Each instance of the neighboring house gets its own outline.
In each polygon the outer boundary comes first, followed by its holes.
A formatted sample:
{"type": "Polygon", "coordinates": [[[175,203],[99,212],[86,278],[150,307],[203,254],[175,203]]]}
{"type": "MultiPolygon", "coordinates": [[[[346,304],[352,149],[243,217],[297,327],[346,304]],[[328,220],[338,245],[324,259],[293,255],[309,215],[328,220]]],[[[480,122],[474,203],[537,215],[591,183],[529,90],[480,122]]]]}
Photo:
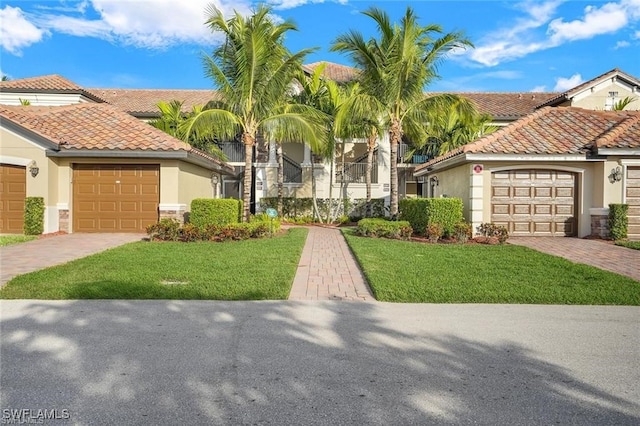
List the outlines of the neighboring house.
{"type": "Polygon", "coordinates": [[[629,236],[640,240],[640,111],[640,81],[616,68],[542,103],[537,111],[492,134],[416,167],[414,175],[425,183],[422,195],[432,197],[447,196],[463,198],[465,208],[465,216],[475,227],[483,222],[494,222],[507,226],[511,235],[558,236],[606,236],[609,203],[629,203],[629,236]],[[635,100],[622,112],[610,111],[616,103],[627,96],[635,100]]]}
{"type": "MultiPolygon", "coordinates": [[[[24,202],[26,196],[43,196],[45,204],[45,233],[60,231],[75,232],[144,232],[147,225],[157,222],[159,218],[170,217],[182,220],[189,208],[192,199],[200,197],[215,197],[219,194],[218,183],[223,175],[232,175],[234,171],[232,167],[145,123],[109,104],[79,101],[59,106],[14,106],[0,105],[0,158],[2,214],[0,233],[22,233],[24,202]]],[[[97,100],[85,90],[59,90],[61,86],[55,86],[48,92],[32,93],[37,102],[54,97],[97,100]]],[[[48,82],[62,83],[58,77],[47,77],[48,82]]],[[[0,95],[6,99],[8,93],[3,90],[0,95]]],[[[62,102],[69,99],[57,99],[62,102]]]]}

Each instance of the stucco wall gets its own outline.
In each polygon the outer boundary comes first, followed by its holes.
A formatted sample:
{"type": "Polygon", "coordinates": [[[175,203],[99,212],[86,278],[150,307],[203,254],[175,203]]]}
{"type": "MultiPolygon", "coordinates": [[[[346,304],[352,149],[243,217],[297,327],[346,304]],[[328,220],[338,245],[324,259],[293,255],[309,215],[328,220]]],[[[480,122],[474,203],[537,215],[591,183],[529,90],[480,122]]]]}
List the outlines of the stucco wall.
{"type": "Polygon", "coordinates": [[[578,94],[572,101],[571,106],[594,110],[605,110],[606,101],[609,96],[609,92],[618,92],[616,99],[620,100],[628,96],[632,98],[636,98],[636,101],[628,105],[625,110],[640,110],[640,97],[638,93],[632,92],[632,88],[626,84],[618,81],[616,82],[608,82],[599,84],[594,87],[594,92],[587,92],[578,94]]]}
{"type": "Polygon", "coordinates": [[[463,205],[463,212],[464,216],[467,221],[471,221],[470,212],[470,182],[469,165],[465,164],[457,167],[440,172],[434,173],[428,176],[425,180],[424,186],[429,188],[430,184],[429,180],[435,176],[438,180],[438,184],[435,188],[435,193],[430,195],[434,197],[441,197],[458,198],[462,199],[463,205]]]}
{"type": "MultiPolygon", "coordinates": [[[[163,180],[161,175],[161,188],[163,185],[173,185],[178,191],[178,203],[186,205],[186,211],[190,211],[190,207],[191,201],[195,198],[214,198],[214,190],[211,178],[212,172],[208,170],[193,164],[182,162],[178,162],[179,177],[178,181],[178,185],[163,180]]],[[[161,203],[165,202],[161,198],[161,203]]]]}

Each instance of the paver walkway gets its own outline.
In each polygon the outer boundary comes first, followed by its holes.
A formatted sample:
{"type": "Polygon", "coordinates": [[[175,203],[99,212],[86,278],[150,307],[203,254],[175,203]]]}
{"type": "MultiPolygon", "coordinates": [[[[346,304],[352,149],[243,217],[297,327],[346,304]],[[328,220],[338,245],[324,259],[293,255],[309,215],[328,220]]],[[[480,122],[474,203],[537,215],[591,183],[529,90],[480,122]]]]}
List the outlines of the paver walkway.
{"type": "Polygon", "coordinates": [[[308,227],[309,231],[289,297],[289,300],[348,300],[371,301],[375,300],[358,265],[339,229],[314,226],[308,227]]]}
{"type": "Polygon", "coordinates": [[[146,235],[140,234],[126,234],[122,233],[104,234],[73,233],[69,234],[48,237],[27,242],[0,247],[0,287],[15,276],[56,265],[61,264],[130,242],[141,240],[146,235]]]}
{"type": "Polygon", "coordinates": [[[562,257],[571,261],[589,265],[630,277],[640,282],[640,251],[617,246],[603,241],[564,237],[514,237],[507,240],[510,244],[526,246],[533,249],[546,253],[562,257]]]}

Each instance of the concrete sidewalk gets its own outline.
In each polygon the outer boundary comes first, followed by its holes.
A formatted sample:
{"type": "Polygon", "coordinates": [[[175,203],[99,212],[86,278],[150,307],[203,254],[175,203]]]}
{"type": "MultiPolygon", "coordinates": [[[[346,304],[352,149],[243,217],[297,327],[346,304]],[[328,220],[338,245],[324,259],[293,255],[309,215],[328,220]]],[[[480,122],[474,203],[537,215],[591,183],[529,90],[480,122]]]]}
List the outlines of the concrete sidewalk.
{"type": "Polygon", "coordinates": [[[309,226],[309,231],[289,297],[289,300],[346,300],[375,301],[363,275],[340,230],[336,228],[309,226]]]}
{"type": "Polygon", "coordinates": [[[0,247],[0,287],[14,277],[18,275],[61,264],[131,242],[140,240],[146,235],[142,234],[114,233],[110,234],[103,233],[97,234],[77,233],[52,236],[23,243],[0,247]]]}

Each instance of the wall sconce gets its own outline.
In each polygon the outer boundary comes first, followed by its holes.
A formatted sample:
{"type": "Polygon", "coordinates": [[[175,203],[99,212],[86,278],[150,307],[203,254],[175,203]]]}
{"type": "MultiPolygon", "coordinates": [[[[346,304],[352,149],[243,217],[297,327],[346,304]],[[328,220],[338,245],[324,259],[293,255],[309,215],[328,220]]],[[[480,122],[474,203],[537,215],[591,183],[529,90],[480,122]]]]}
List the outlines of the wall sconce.
{"type": "Polygon", "coordinates": [[[38,167],[36,162],[34,161],[32,161],[29,166],[28,168],[30,172],[31,176],[35,178],[39,173],[39,167],[38,167]]]}
{"type": "Polygon", "coordinates": [[[609,181],[613,184],[613,183],[618,182],[622,180],[622,172],[620,167],[619,166],[614,169],[611,169],[611,171],[608,177],[609,181]]]}
{"type": "Polygon", "coordinates": [[[218,184],[219,182],[219,176],[216,174],[212,174],[211,178],[211,182],[214,186],[218,184]]]}
{"type": "Polygon", "coordinates": [[[432,185],[437,186],[439,186],[439,179],[436,177],[432,177],[431,180],[432,185]]]}

